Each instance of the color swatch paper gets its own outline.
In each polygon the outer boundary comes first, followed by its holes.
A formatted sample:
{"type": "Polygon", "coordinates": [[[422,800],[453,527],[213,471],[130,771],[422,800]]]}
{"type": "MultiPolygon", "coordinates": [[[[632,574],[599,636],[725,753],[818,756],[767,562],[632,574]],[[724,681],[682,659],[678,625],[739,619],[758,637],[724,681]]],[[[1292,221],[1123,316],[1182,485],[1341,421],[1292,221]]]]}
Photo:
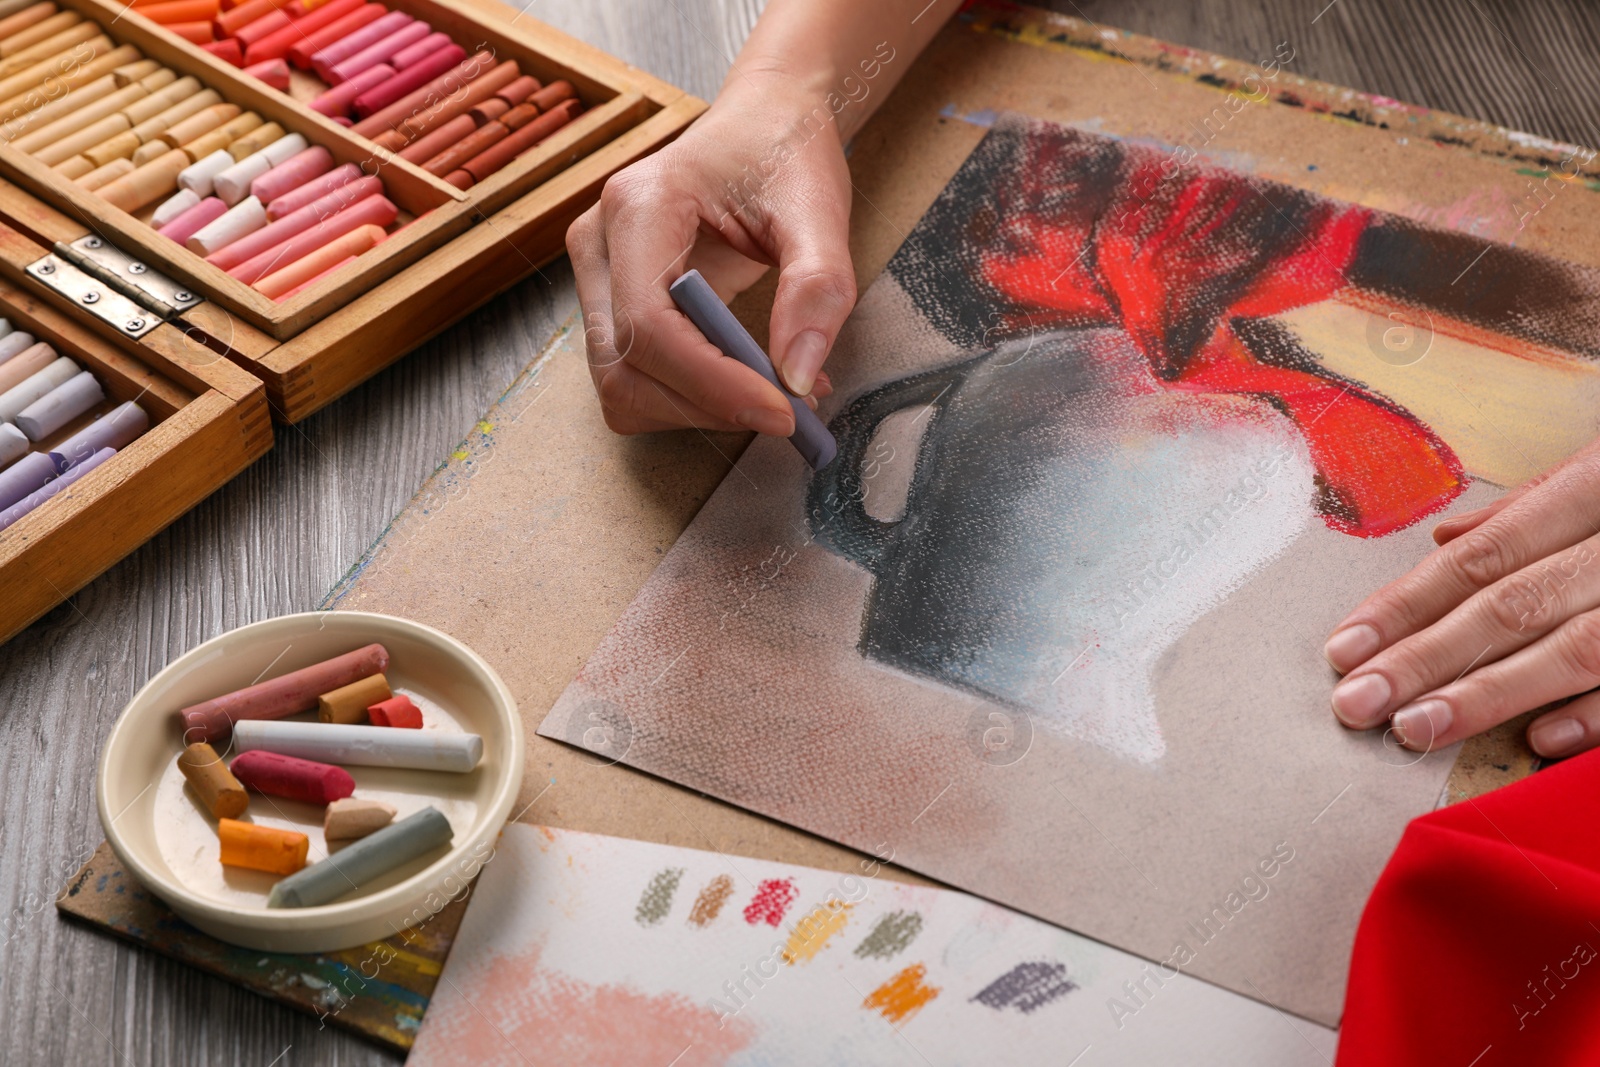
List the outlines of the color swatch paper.
{"type": "Polygon", "coordinates": [[[1226,1065],[1233,1067],[1323,1067],[1335,1049],[1335,1033],[1224,990],[958,892],[887,881],[875,859],[864,856],[858,872],[842,873],[577,832],[510,824],[481,876],[410,1059],[411,1067],[535,1063],[543,1067],[629,1065],[748,1067],[929,1064],[1226,1065]]]}

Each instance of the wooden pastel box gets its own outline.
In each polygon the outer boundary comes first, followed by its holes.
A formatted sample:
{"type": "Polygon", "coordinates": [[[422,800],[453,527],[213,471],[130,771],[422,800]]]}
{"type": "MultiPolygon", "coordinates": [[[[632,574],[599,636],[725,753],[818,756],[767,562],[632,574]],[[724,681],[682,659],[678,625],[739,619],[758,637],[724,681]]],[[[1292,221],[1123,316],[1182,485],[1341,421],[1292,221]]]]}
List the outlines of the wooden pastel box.
{"type": "MultiPolygon", "coordinates": [[[[152,424],[146,435],[0,533],[0,640],[7,639],[159,531],[271,447],[271,420],[300,421],[559,255],[569,223],[596,200],[608,176],[671,140],[706,107],[703,102],[493,0],[383,0],[446,35],[471,54],[486,52],[544,83],[570,82],[583,109],[570,122],[478,183],[463,190],[307,106],[304,92],[281,93],[201,48],[107,0],[56,0],[58,7],[96,23],[123,63],[134,53],[203,86],[382,181],[383,194],[400,209],[394,228],[373,248],[282,299],[271,299],[152,227],[151,204],[125,211],[6,140],[0,140],[0,312],[96,374],[109,397],[140,400],[152,424]]],[[[0,123],[16,118],[15,96],[0,100],[0,123]]]]}

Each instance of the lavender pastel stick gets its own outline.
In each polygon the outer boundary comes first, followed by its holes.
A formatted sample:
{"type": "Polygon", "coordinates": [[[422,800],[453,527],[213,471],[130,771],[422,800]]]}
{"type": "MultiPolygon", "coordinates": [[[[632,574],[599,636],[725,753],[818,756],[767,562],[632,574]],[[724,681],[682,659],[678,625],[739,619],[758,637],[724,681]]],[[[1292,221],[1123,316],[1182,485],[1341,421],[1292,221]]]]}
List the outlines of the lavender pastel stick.
{"type": "Polygon", "coordinates": [[[96,419],[51,449],[50,454],[58,472],[64,472],[76,463],[88,458],[103,448],[121,449],[130,444],[149,428],[148,414],[135,401],[127,401],[96,419]]]}
{"type": "Polygon", "coordinates": [[[0,472],[0,510],[8,509],[39,489],[56,477],[56,468],[49,455],[41,452],[33,452],[14,463],[0,472]]]}
{"type": "Polygon", "coordinates": [[[30,444],[25,434],[10,424],[0,423],[0,471],[30,452],[30,444]]]}
{"type": "Polygon", "coordinates": [[[104,400],[104,391],[92,372],[83,371],[29,405],[16,416],[15,423],[32,441],[38,442],[51,435],[104,400]]]}
{"type": "Polygon", "coordinates": [[[836,442],[820,419],[801,398],[788,391],[780,382],[770,359],[696,269],[691,269],[670,285],[669,292],[676,304],[710,342],[725,354],[755,371],[780,390],[789,401],[794,414],[795,431],[788,440],[814,469],[819,469],[831,462],[837,451],[836,442]]]}
{"type": "MultiPolygon", "coordinates": [[[[102,449],[93,456],[73,468],[67,473],[48,482],[42,487],[0,512],[0,530],[4,530],[55,495],[64,490],[115,454],[113,449],[102,449]]],[[[44,456],[43,452],[32,455],[44,456]]]]}
{"type": "MultiPolygon", "coordinates": [[[[35,339],[31,334],[11,329],[7,323],[7,330],[0,338],[0,363],[8,360],[33,346],[35,339]]],[[[1,318],[0,322],[6,322],[1,318]]]]}
{"type": "Polygon", "coordinates": [[[267,900],[268,908],[310,907],[328,903],[364,887],[374,879],[414,859],[451,842],[453,833],[447,818],[435,808],[430,806],[358,840],[326,858],[282,879],[273,885],[267,900]]]}

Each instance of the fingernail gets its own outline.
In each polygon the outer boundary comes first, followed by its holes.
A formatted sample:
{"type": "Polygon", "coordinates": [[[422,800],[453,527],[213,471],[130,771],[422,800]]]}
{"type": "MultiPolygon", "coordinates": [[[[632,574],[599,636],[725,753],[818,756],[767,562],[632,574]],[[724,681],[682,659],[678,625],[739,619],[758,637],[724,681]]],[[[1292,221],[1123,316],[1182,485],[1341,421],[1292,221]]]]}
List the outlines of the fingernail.
{"type": "Polygon", "coordinates": [[[791,415],[783,414],[764,408],[741,410],[734,419],[739,425],[762,434],[784,437],[792,436],[794,430],[791,415]]]}
{"type": "Polygon", "coordinates": [[[786,386],[794,393],[801,396],[809,394],[827,353],[827,340],[820,332],[807,329],[794,338],[790,343],[783,359],[782,375],[786,386]]]}
{"type": "Polygon", "coordinates": [[[1342,722],[1354,728],[1363,729],[1377,724],[1382,718],[1392,697],[1392,689],[1387,679],[1382,674],[1370,673],[1346,680],[1334,688],[1331,699],[1335,713],[1342,722]]]}
{"type": "Polygon", "coordinates": [[[1447,733],[1453,721],[1453,711],[1447,702],[1435,699],[1422,702],[1408,706],[1395,713],[1390,722],[1399,742],[1408,748],[1425,751],[1431,750],[1447,733]]]}
{"type": "Polygon", "coordinates": [[[1325,657],[1334,668],[1342,673],[1346,673],[1363,663],[1378,651],[1381,639],[1375,628],[1366,624],[1360,624],[1336,631],[1325,644],[1325,657]]]}
{"type": "Polygon", "coordinates": [[[1573,718],[1544,719],[1534,725],[1529,732],[1529,743],[1537,753],[1543,756],[1554,757],[1565,755],[1577,748],[1584,738],[1585,729],[1582,723],[1573,718]]]}

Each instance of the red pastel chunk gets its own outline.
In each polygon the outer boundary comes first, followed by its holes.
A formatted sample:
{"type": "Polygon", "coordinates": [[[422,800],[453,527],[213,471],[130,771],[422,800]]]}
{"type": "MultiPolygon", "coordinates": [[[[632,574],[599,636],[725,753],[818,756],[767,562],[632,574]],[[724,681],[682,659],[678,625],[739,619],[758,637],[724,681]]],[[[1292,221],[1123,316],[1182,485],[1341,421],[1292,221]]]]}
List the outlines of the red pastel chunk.
{"type": "Polygon", "coordinates": [[[369,721],[375,726],[420,729],[423,723],[420,709],[404,694],[398,694],[386,700],[368,707],[369,721]]]}
{"type": "Polygon", "coordinates": [[[261,750],[250,750],[233,759],[230,769],[238,780],[250,789],[262,793],[315,804],[326,804],[352,795],[355,788],[353,778],[341,767],[261,750]]]}

